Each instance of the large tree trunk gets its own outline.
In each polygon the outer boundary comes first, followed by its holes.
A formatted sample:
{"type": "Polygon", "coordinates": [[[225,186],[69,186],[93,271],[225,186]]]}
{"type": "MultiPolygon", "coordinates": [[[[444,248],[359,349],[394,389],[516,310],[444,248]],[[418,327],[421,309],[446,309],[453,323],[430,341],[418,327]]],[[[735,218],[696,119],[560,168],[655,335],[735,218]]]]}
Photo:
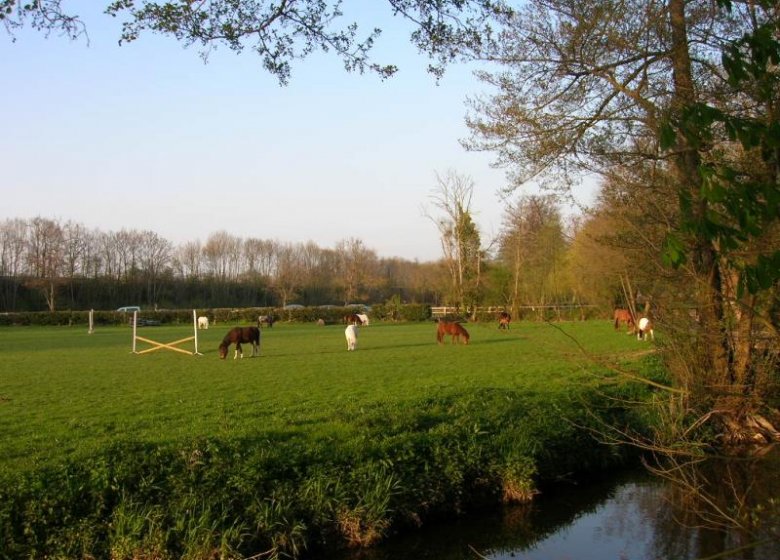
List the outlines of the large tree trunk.
{"type": "MultiPolygon", "coordinates": [[[[727,338],[724,328],[722,285],[716,250],[711,241],[700,228],[695,228],[691,265],[696,276],[699,314],[701,319],[700,330],[704,358],[710,385],[727,387],[734,381],[730,371],[727,338]]],[[[694,104],[697,99],[692,73],[688,42],[684,0],[669,0],[669,13],[672,41],[672,56],[674,91],[672,110],[679,114],[684,107],[694,104]]],[[[708,203],[701,194],[702,182],[699,174],[700,156],[696,148],[689,145],[683,135],[679,135],[675,164],[682,189],[687,189],[691,202],[691,221],[700,224],[705,215],[708,203]]]]}

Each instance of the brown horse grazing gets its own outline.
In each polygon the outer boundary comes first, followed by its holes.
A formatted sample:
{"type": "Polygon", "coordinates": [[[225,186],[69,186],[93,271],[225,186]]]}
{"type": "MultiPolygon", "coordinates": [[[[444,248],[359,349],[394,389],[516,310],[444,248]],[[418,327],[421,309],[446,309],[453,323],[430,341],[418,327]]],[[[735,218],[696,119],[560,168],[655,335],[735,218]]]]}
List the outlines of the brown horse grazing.
{"type": "Polygon", "coordinates": [[[343,320],[345,324],[361,326],[363,322],[359,315],[354,313],[350,314],[344,316],[343,320]]]}
{"type": "Polygon", "coordinates": [[[509,324],[511,321],[511,316],[507,311],[503,311],[499,313],[498,318],[499,321],[498,328],[501,329],[509,330],[509,324]]]}
{"type": "Polygon", "coordinates": [[[463,344],[468,344],[470,338],[469,334],[463,326],[459,323],[440,320],[438,321],[437,336],[437,342],[442,345],[444,336],[448,334],[451,335],[451,343],[454,344],[457,338],[459,342],[461,335],[463,338],[463,344]]]}
{"type": "Polygon", "coordinates": [[[627,334],[632,334],[634,331],[634,321],[633,317],[629,311],[624,309],[616,308],[613,315],[614,321],[614,326],[615,330],[618,330],[621,322],[626,322],[627,334]]]}
{"type": "Polygon", "coordinates": [[[227,334],[219,346],[219,353],[220,359],[225,359],[227,355],[230,344],[235,343],[235,349],[234,360],[239,356],[243,358],[241,343],[252,343],[252,357],[259,356],[260,344],[260,329],[256,327],[233,327],[227,334]]]}

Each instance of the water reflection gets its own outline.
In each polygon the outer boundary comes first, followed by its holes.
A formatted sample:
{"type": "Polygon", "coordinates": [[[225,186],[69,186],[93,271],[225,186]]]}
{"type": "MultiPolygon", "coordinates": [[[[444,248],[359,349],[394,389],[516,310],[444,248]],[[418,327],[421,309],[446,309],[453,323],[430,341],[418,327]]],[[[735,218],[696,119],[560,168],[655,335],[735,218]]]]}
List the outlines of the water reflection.
{"type": "Polygon", "coordinates": [[[678,473],[679,484],[643,473],[633,473],[604,481],[562,485],[549,489],[532,505],[482,513],[427,528],[409,535],[398,537],[377,548],[331,556],[335,560],[385,560],[410,559],[433,560],[475,560],[481,558],[496,560],[642,560],[715,558],[729,560],[756,560],[780,558],[780,507],[780,449],[767,458],[746,460],[712,461],[678,473]]]}

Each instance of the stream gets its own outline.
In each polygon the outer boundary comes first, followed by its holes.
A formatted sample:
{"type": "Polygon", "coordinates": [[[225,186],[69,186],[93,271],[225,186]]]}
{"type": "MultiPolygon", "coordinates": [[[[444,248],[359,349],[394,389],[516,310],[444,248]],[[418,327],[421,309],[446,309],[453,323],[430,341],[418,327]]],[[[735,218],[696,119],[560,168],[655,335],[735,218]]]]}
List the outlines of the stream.
{"type": "Polygon", "coordinates": [[[543,492],[532,504],[472,513],[452,521],[432,524],[417,531],[395,537],[375,548],[329,555],[328,560],[477,560],[484,558],[495,560],[685,560],[772,560],[780,558],[780,449],[774,449],[763,457],[712,461],[687,468],[676,469],[675,482],[640,471],[622,473],[600,481],[559,483],[543,492]]]}

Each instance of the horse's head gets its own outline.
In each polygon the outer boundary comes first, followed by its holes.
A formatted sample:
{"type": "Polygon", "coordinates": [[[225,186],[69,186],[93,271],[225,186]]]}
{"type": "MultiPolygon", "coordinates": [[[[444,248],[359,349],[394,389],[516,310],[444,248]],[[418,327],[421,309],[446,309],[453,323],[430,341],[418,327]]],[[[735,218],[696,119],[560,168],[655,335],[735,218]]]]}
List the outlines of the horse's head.
{"type": "Polygon", "coordinates": [[[219,355],[220,359],[225,359],[227,355],[228,351],[228,345],[223,342],[219,345],[219,355]]]}

